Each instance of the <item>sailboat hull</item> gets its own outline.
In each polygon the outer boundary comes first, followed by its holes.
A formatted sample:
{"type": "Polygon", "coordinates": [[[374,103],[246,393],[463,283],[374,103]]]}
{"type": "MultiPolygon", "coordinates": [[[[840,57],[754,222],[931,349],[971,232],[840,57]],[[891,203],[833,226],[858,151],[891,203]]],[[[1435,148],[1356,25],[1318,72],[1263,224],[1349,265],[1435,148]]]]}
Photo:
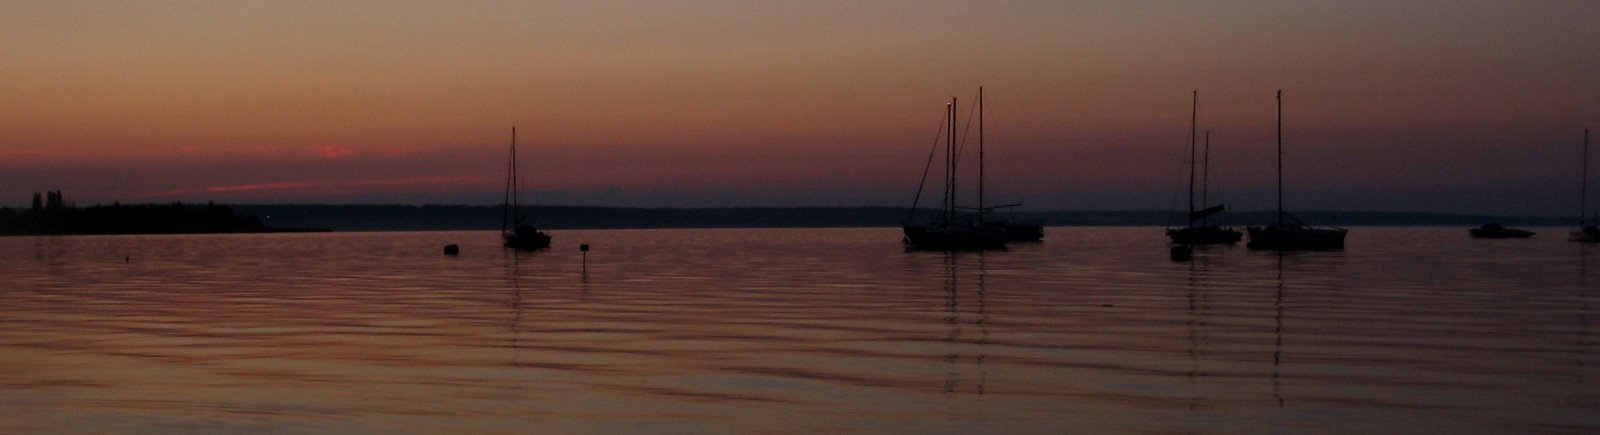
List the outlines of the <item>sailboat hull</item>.
{"type": "Polygon", "coordinates": [[[1005,233],[1008,240],[1012,242],[1027,242],[1040,241],[1044,236],[1044,232],[1043,225],[1036,221],[991,220],[985,220],[984,225],[1001,228],[1005,233]]]}
{"type": "Polygon", "coordinates": [[[1042,240],[1044,236],[1043,226],[1039,224],[1025,223],[1014,223],[1006,225],[1005,230],[1008,240],[1015,242],[1034,242],[1042,240]]]}
{"type": "Polygon", "coordinates": [[[543,232],[536,231],[531,233],[521,232],[507,232],[503,234],[504,247],[519,250],[537,250],[549,248],[551,239],[549,235],[543,232]]]}
{"type": "Polygon", "coordinates": [[[931,227],[927,226],[903,226],[905,246],[910,249],[929,250],[972,250],[1003,249],[1009,240],[1005,231],[1000,229],[954,226],[931,227]]]}
{"type": "Polygon", "coordinates": [[[1199,227],[1189,227],[1167,230],[1167,234],[1173,244],[1192,245],[1225,244],[1233,244],[1238,242],[1243,238],[1243,234],[1236,230],[1229,228],[1217,226],[1203,226],[1199,227]]]}
{"type": "Polygon", "coordinates": [[[1296,250],[1334,250],[1343,249],[1347,230],[1339,228],[1280,227],[1253,227],[1248,229],[1250,239],[1246,246],[1251,249],[1259,249],[1285,251],[1296,250]]]}

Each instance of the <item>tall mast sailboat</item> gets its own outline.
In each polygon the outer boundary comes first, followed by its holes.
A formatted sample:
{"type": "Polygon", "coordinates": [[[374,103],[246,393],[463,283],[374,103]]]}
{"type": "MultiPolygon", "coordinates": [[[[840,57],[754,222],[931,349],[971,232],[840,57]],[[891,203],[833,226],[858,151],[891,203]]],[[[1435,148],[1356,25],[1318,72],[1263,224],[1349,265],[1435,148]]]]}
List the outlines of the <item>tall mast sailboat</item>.
{"type": "Polygon", "coordinates": [[[518,193],[520,181],[518,172],[516,142],[516,130],[513,126],[512,131],[505,191],[505,195],[502,206],[502,235],[504,247],[519,250],[532,250],[545,249],[549,247],[551,239],[549,235],[533,226],[523,223],[527,216],[523,214],[518,203],[518,193]]]}
{"type": "Polygon", "coordinates": [[[1579,230],[1570,233],[1569,240],[1574,241],[1593,243],[1600,243],[1600,228],[1596,224],[1600,216],[1590,217],[1587,208],[1587,189],[1589,152],[1588,154],[1589,129],[1585,127],[1583,136],[1582,177],[1580,195],[1580,201],[1579,230]]]}
{"type": "Polygon", "coordinates": [[[1314,250],[1343,249],[1347,233],[1346,229],[1334,227],[1315,227],[1309,226],[1285,212],[1283,208],[1282,93],[1280,89],[1277,94],[1277,162],[1278,182],[1277,215],[1274,224],[1248,228],[1249,236],[1248,248],[1284,251],[1291,250],[1314,250]]]}
{"type": "MultiPolygon", "coordinates": [[[[1195,179],[1197,116],[1197,91],[1193,92],[1192,106],[1189,169],[1189,182],[1187,224],[1184,228],[1167,229],[1166,233],[1173,243],[1183,245],[1232,244],[1238,242],[1244,236],[1238,231],[1224,226],[1209,224],[1209,217],[1225,210],[1225,205],[1219,204],[1196,211],[1195,194],[1195,179]]],[[[1209,151],[1209,130],[1206,134],[1206,162],[1208,179],[1209,151]]],[[[1202,182],[1202,193],[1206,188],[1207,180],[1202,182]]],[[[1201,205],[1206,206],[1205,197],[1203,192],[1201,205]]]]}
{"type": "Polygon", "coordinates": [[[984,109],[984,88],[980,86],[978,90],[978,154],[979,162],[978,175],[979,179],[978,200],[978,207],[979,219],[984,225],[1000,227],[1006,234],[1009,241],[1016,242],[1029,242],[1041,240],[1044,236],[1043,224],[1035,220],[1019,220],[994,217],[991,213],[999,209],[1017,207],[1023,204],[1017,203],[991,206],[986,203],[984,197],[985,142],[984,125],[985,118],[984,109]]]}
{"type": "MultiPolygon", "coordinates": [[[[929,250],[968,250],[1004,248],[1009,239],[1003,226],[991,225],[985,222],[982,215],[989,209],[981,204],[974,208],[960,207],[957,202],[957,179],[960,150],[956,135],[958,101],[953,98],[946,108],[944,126],[945,175],[943,196],[938,216],[930,222],[912,222],[923,186],[919,185],[918,194],[912,205],[912,214],[903,225],[903,241],[907,248],[929,250]],[[961,210],[975,210],[976,214],[961,214],[961,210]]],[[[933,161],[931,152],[924,175],[924,181],[933,161]]],[[[982,192],[982,178],[980,174],[978,192],[982,192]]],[[[938,151],[937,141],[933,153],[938,151]]]]}

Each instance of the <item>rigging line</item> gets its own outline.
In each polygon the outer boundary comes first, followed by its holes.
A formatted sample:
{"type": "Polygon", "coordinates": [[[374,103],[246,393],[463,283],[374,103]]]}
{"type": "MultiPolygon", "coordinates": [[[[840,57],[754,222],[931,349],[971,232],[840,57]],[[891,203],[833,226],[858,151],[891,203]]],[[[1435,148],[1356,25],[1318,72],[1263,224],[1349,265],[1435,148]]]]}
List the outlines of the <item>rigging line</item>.
{"type": "MultiPolygon", "coordinates": [[[[1205,178],[1208,191],[1215,191],[1219,199],[1216,204],[1221,205],[1226,204],[1231,201],[1230,192],[1221,187],[1226,184],[1212,185],[1209,184],[1209,174],[1210,158],[1209,147],[1206,156],[1203,160],[1206,164],[1207,169],[1205,178]]],[[[1218,219],[1224,222],[1231,222],[1231,212],[1226,219],[1220,218],[1218,219]]],[[[1237,209],[1229,206],[1228,210],[1235,210],[1237,209]]],[[[1223,181],[1227,181],[1227,177],[1224,177],[1223,181]]]]}
{"type": "Polygon", "coordinates": [[[939,147],[939,143],[944,134],[947,122],[942,115],[940,126],[936,134],[920,181],[913,203],[903,224],[909,224],[914,216],[920,201],[920,196],[924,189],[927,177],[931,169],[931,164],[939,147]]]}

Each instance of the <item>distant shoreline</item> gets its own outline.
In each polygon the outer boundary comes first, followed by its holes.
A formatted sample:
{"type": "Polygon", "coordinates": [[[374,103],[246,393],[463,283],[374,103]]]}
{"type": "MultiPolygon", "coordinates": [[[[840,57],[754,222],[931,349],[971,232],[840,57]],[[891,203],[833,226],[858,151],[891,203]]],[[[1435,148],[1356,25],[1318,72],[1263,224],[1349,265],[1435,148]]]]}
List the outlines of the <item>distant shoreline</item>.
{"type": "Polygon", "coordinates": [[[58,236],[93,236],[116,235],[180,235],[203,234],[265,234],[288,233],[320,233],[337,232],[332,229],[306,228],[285,228],[283,229],[251,230],[241,231],[173,231],[151,232],[58,232],[40,233],[18,232],[0,232],[0,237],[58,236]]]}
{"type": "Polygon", "coordinates": [[[50,191],[47,196],[36,194],[33,207],[22,209],[0,208],[0,236],[187,234],[264,233],[330,231],[301,226],[268,226],[257,217],[237,214],[231,206],[208,203],[203,205],[175,203],[165,204],[125,204],[99,205],[81,208],[72,204],[58,191],[50,191]]]}
{"type": "MultiPolygon", "coordinates": [[[[848,228],[898,227],[911,214],[908,207],[769,207],[655,208],[570,206],[524,206],[531,224],[548,229],[848,228]]],[[[271,227],[326,228],[336,231],[498,230],[501,226],[501,206],[433,205],[281,205],[243,204],[231,206],[241,214],[259,217],[271,227]]],[[[1575,225],[1576,218],[1551,216],[1510,216],[1417,212],[1353,212],[1308,211],[1294,215],[1313,225],[1351,226],[1473,227],[1492,222],[1513,226],[1537,226],[1554,227],[1575,225]]],[[[1002,212],[994,214],[998,217],[1038,221],[1047,226],[1182,226],[1184,210],[1107,211],[1107,210],[1070,211],[1002,212]]],[[[1237,226],[1270,223],[1275,216],[1271,210],[1228,213],[1213,222],[1237,226]]],[[[934,213],[924,209],[922,215],[934,213]]]]}
{"type": "MultiPolygon", "coordinates": [[[[0,209],[0,220],[12,225],[0,227],[0,236],[69,235],[219,234],[406,231],[500,230],[502,207],[457,205],[391,205],[251,204],[229,205],[118,205],[32,210],[0,209]]],[[[697,229],[778,228],[895,228],[914,214],[906,207],[768,207],[656,208],[572,206],[525,206],[522,214],[530,216],[528,223],[544,229],[697,229]]],[[[1388,226],[1415,227],[1473,227],[1492,222],[1509,226],[1558,227],[1575,226],[1575,218],[1550,216],[1506,216],[1421,212],[1313,211],[1294,214],[1308,224],[1353,227],[1388,226]]],[[[999,218],[1035,221],[1053,227],[1130,226],[1174,227],[1183,225],[1184,210],[1081,210],[1077,211],[1023,211],[994,213],[999,218]]],[[[1230,212],[1211,222],[1241,227],[1272,222],[1276,213],[1269,211],[1230,212]]],[[[935,214],[934,210],[918,209],[918,220],[935,214]]]]}

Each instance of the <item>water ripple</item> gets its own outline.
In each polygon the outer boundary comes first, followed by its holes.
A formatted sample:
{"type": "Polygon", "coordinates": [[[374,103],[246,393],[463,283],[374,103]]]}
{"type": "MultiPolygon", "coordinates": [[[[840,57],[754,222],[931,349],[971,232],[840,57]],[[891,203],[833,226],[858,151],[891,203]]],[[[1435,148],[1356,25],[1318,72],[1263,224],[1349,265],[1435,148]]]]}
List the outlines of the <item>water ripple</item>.
{"type": "Polygon", "coordinates": [[[1456,229],[1354,229],[1346,251],[1279,255],[1229,247],[1199,249],[1193,262],[1171,263],[1159,228],[1051,228],[1049,240],[995,252],[907,252],[892,229],[779,230],[561,231],[549,252],[507,253],[489,232],[49,237],[0,238],[0,422],[0,432],[521,432],[535,426],[553,431],[779,432],[1342,431],[1425,432],[1600,431],[1600,288],[1600,248],[1538,238],[1512,243],[1473,241],[1456,229]],[[440,256],[438,247],[459,243],[461,256],[440,256]],[[576,244],[594,246],[583,264],[576,244]]]}

